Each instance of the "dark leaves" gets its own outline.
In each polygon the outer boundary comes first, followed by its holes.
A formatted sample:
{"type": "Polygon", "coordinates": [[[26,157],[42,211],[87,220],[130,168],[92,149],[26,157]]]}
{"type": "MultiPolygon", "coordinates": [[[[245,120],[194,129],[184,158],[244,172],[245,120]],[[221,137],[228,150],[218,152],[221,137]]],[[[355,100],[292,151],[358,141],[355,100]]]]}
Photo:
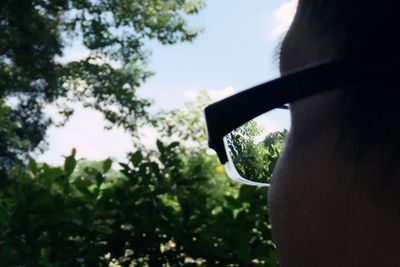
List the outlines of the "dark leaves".
{"type": "Polygon", "coordinates": [[[182,154],[182,147],[178,142],[164,143],[158,140],[157,145],[160,149],[150,157],[143,157],[142,151],[137,151],[129,157],[129,163],[120,163],[121,173],[113,174],[111,159],[85,167],[82,171],[73,154],[65,158],[64,168],[57,168],[31,162],[29,171],[21,170],[15,174],[12,184],[0,192],[0,266],[19,266],[29,262],[36,266],[108,266],[114,258],[122,267],[131,264],[154,266],[212,266],[275,266],[276,256],[268,224],[265,190],[230,184],[227,178],[216,173],[217,159],[213,156],[200,155],[195,153],[182,154]]]}
{"type": "Polygon", "coordinates": [[[138,123],[147,117],[147,109],[151,103],[146,99],[137,97],[136,91],[153,73],[146,68],[149,52],[145,46],[146,40],[155,39],[164,44],[174,44],[181,41],[190,41],[197,35],[198,30],[189,28],[187,20],[188,15],[196,13],[204,4],[200,0],[182,0],[162,1],[144,0],[136,1],[126,0],[118,1],[110,0],[98,1],[76,0],[38,1],[3,0],[0,5],[0,117],[0,161],[0,173],[25,159],[27,154],[42,144],[48,127],[54,122],[45,115],[44,110],[45,106],[61,99],[67,103],[60,106],[58,112],[63,118],[58,125],[64,125],[66,121],[73,113],[73,109],[68,104],[77,102],[101,112],[109,123],[108,128],[116,126],[122,127],[134,135],[138,123]],[[62,55],[66,45],[80,40],[91,51],[88,58],[70,62],[62,62],[57,58],[62,55]],[[13,99],[12,104],[3,100],[9,98],[13,99]],[[62,40],[65,35],[68,39],[62,40]],[[6,110],[7,115],[2,117],[6,110]]]}

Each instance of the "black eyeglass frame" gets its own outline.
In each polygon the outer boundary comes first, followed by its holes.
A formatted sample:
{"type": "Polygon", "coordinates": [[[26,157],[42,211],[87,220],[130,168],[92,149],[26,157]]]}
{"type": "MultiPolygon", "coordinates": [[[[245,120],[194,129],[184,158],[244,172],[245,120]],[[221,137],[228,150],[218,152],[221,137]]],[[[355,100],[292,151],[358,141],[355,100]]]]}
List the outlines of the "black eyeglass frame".
{"type": "Polygon", "coordinates": [[[390,75],[394,78],[399,69],[397,64],[390,62],[378,64],[366,64],[356,60],[334,60],[313,64],[288,73],[281,77],[240,92],[210,105],[205,108],[205,115],[208,137],[208,143],[210,148],[216,151],[221,164],[228,162],[228,157],[225,148],[223,138],[231,132],[252,119],[273,109],[280,108],[285,108],[287,104],[315,95],[333,90],[362,81],[379,78],[383,75],[390,75]]]}

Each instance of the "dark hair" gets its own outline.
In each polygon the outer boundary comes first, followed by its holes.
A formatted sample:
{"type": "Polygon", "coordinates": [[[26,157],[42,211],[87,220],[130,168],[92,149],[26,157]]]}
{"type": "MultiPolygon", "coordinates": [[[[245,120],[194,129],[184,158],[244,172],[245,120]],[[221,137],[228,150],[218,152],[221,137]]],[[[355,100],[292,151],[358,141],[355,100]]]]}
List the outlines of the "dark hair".
{"type": "MultiPolygon", "coordinates": [[[[336,57],[352,57],[358,59],[366,64],[379,64],[389,60],[396,60],[400,63],[400,42],[398,37],[400,30],[398,2],[389,0],[374,1],[370,0],[300,0],[296,17],[296,22],[301,23],[317,37],[327,40],[334,48],[336,57]]],[[[400,84],[394,84],[392,79],[361,82],[349,90],[343,90],[339,101],[340,113],[343,130],[342,139],[348,141],[351,159],[353,163],[373,161],[380,166],[381,170],[380,176],[385,179],[379,179],[384,185],[393,182],[393,178],[399,173],[398,154],[400,150],[400,112],[398,108],[400,100],[397,96],[400,84]],[[378,87],[380,94],[376,93],[378,87]]]]}
{"type": "Polygon", "coordinates": [[[306,27],[319,36],[324,36],[335,43],[338,55],[349,55],[362,58],[381,58],[386,55],[390,55],[391,57],[399,55],[400,42],[396,40],[400,32],[399,25],[399,9],[400,3],[392,0],[380,0],[382,1],[370,0],[299,0],[298,10],[297,15],[301,21],[306,22],[306,27]]]}

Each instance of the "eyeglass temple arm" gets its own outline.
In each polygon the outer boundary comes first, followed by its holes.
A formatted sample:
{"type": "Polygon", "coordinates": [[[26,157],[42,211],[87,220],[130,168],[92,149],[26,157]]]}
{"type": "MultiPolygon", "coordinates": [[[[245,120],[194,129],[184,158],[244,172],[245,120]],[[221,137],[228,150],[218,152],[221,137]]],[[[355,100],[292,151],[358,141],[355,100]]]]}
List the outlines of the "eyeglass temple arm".
{"type": "Polygon", "coordinates": [[[228,161],[222,138],[235,129],[254,118],[272,109],[286,106],[285,104],[320,93],[339,88],[344,85],[353,83],[359,80],[377,78],[384,74],[397,72],[397,65],[392,64],[380,65],[371,65],[367,68],[359,62],[346,60],[315,64],[290,73],[280,78],[259,85],[226,98],[210,105],[205,108],[205,115],[208,135],[209,147],[216,151],[222,164],[228,161]]]}
{"type": "Polygon", "coordinates": [[[289,110],[289,105],[284,105],[277,107],[277,109],[280,109],[289,110]]]}

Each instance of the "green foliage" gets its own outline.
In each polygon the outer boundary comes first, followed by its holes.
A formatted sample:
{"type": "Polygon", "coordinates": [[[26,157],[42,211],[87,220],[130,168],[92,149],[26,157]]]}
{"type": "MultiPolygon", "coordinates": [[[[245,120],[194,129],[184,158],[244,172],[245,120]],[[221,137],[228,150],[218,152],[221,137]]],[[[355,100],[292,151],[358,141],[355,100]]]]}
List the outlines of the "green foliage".
{"type": "Polygon", "coordinates": [[[103,172],[106,173],[111,169],[112,165],[112,160],[109,158],[107,159],[103,162],[102,169],[103,172]]]}
{"type": "Polygon", "coordinates": [[[150,40],[155,40],[168,45],[186,41],[191,41],[197,36],[199,29],[188,26],[187,17],[198,12],[204,4],[201,0],[170,0],[166,1],[150,0],[100,0],[57,0],[53,1],[37,0],[1,0],[0,5],[0,154],[0,169],[8,169],[8,162],[15,163],[26,154],[42,144],[48,126],[56,122],[44,115],[44,106],[53,103],[62,119],[56,125],[62,125],[73,113],[70,103],[79,103],[102,112],[111,127],[115,125],[134,133],[138,120],[146,117],[149,100],[137,98],[136,89],[153,74],[146,67],[149,52],[144,45],[150,40]],[[91,52],[87,58],[65,63],[61,63],[58,59],[63,53],[65,47],[75,41],[80,42],[91,52]]]}
{"type": "MultiPolygon", "coordinates": [[[[166,144],[158,141],[157,158],[149,159],[139,151],[133,154],[127,163],[121,163],[121,170],[118,176],[107,180],[104,172],[88,170],[83,175],[71,177],[77,162],[73,154],[67,157],[63,168],[37,164],[32,159],[28,170],[16,169],[12,175],[11,184],[0,192],[0,266],[57,266],[105,266],[117,261],[123,266],[165,266],[226,266],[275,266],[275,250],[271,240],[266,207],[267,193],[265,189],[231,184],[224,174],[216,172],[218,165],[215,157],[189,150],[176,143],[166,144]]],[[[110,159],[103,162],[106,171],[110,165],[110,159]]]]}
{"type": "Polygon", "coordinates": [[[30,143],[25,140],[18,135],[15,134],[18,128],[18,124],[10,119],[12,111],[10,107],[6,106],[4,101],[0,96],[0,182],[2,185],[5,181],[6,174],[6,170],[11,169],[15,163],[21,163],[17,155],[21,153],[30,149],[30,143]]]}
{"type": "Polygon", "coordinates": [[[284,148],[284,144],[286,139],[287,139],[288,132],[287,130],[283,130],[283,131],[271,133],[265,138],[262,144],[266,152],[264,159],[263,157],[263,162],[266,168],[271,172],[272,172],[276,164],[277,160],[282,152],[284,148]]]}
{"type": "MultiPolygon", "coordinates": [[[[166,141],[157,140],[157,150],[138,150],[130,154],[126,161],[119,163],[121,169],[117,172],[112,169],[113,162],[110,158],[102,162],[77,161],[75,148],[66,158],[62,167],[53,167],[30,160],[27,168],[15,168],[9,185],[0,190],[0,266],[119,266],[234,266],[277,266],[277,257],[270,230],[267,206],[267,189],[241,185],[231,182],[226,176],[216,157],[206,149],[204,124],[195,115],[185,118],[186,114],[202,115],[199,111],[210,98],[201,98],[205,101],[185,106],[183,114],[176,111],[161,114],[165,120],[158,122],[157,127],[175,127],[171,135],[161,135],[166,141]],[[196,125],[199,133],[193,136],[189,134],[192,125],[196,125]],[[173,141],[177,136],[182,142],[173,141]]],[[[268,139],[273,148],[276,144],[275,139],[268,139]]],[[[276,152],[269,156],[276,161],[276,152]]]]}
{"type": "Polygon", "coordinates": [[[174,140],[185,141],[186,144],[194,144],[198,150],[204,151],[208,148],[207,141],[207,135],[205,127],[204,114],[204,109],[212,100],[206,92],[202,92],[196,97],[195,101],[191,101],[176,109],[168,111],[159,111],[150,121],[160,134],[162,138],[169,140],[174,140]]]}
{"type": "Polygon", "coordinates": [[[232,158],[234,166],[241,176],[248,179],[259,182],[270,182],[271,175],[277,160],[282,152],[284,144],[287,134],[287,130],[279,132],[275,132],[268,134],[262,142],[257,142],[256,138],[262,133],[262,128],[254,121],[250,121],[228,135],[227,141],[228,141],[229,152],[232,158]]]}

